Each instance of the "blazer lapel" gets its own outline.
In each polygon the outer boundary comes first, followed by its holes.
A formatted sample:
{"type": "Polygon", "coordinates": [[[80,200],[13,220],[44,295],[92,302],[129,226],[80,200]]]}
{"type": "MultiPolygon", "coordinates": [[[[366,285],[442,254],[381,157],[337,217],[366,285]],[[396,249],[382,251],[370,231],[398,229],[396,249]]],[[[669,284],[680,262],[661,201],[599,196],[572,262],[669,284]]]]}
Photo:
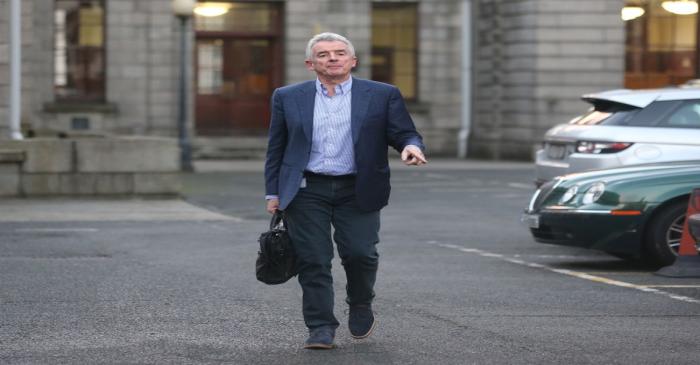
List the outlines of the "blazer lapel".
{"type": "Polygon", "coordinates": [[[315,82],[310,82],[300,89],[297,101],[299,108],[303,131],[310,142],[312,140],[313,122],[314,113],[315,95],[316,91],[315,86],[315,82]]]}
{"type": "Polygon", "coordinates": [[[353,77],[351,103],[351,129],[353,144],[357,144],[360,132],[371,98],[371,90],[368,85],[361,80],[354,78],[353,77]]]}

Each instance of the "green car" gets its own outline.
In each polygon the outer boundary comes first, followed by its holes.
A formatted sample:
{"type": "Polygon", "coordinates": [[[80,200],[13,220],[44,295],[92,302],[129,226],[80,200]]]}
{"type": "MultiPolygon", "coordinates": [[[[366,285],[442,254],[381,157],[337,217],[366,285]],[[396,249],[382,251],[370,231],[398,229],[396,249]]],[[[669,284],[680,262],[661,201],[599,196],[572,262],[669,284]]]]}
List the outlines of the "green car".
{"type": "Polygon", "coordinates": [[[529,228],[536,241],[546,243],[587,248],[603,251],[623,258],[641,258],[654,265],[664,266],[673,263],[677,255],[690,194],[693,189],[700,187],[700,161],[642,165],[572,174],[559,177],[541,186],[534,194],[522,218],[529,228]]]}

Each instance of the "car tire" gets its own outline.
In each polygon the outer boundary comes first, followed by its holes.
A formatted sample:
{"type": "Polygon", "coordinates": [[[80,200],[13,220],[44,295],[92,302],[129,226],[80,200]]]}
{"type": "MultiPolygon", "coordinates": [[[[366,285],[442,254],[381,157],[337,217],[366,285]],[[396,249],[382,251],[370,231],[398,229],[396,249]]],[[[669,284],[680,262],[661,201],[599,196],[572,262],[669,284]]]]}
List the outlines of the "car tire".
{"type": "Polygon", "coordinates": [[[643,258],[646,263],[656,266],[667,266],[672,264],[677,258],[678,245],[677,244],[680,240],[683,225],[687,208],[687,201],[681,200],[664,207],[652,217],[651,221],[647,225],[645,232],[643,258]],[[674,243],[675,248],[670,246],[674,243]]]}

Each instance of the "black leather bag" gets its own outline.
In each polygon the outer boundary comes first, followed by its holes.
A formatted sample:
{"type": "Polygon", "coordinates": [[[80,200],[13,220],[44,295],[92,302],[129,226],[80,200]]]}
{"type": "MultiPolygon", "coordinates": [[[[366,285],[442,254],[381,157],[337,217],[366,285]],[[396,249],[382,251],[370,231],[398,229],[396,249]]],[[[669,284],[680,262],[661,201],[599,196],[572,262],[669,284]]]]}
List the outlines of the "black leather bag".
{"type": "Polygon", "coordinates": [[[262,233],[259,238],[260,248],[256,262],[256,276],[259,281],[271,285],[284,283],[297,274],[296,261],[296,255],[292,246],[286,227],[286,222],[283,211],[276,210],[271,220],[269,231],[262,233]]]}

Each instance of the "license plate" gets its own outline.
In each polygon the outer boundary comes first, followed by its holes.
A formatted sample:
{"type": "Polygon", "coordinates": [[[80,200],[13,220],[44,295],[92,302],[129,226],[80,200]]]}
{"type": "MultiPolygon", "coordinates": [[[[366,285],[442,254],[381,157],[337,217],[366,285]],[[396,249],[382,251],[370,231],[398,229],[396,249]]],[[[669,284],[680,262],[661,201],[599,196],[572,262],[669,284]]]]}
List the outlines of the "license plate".
{"type": "Polygon", "coordinates": [[[526,224],[529,228],[533,228],[535,229],[539,228],[539,215],[535,214],[523,214],[521,217],[521,221],[526,224]]]}
{"type": "Polygon", "coordinates": [[[547,149],[547,156],[551,159],[561,160],[565,158],[566,156],[566,145],[550,144],[547,149]]]}

